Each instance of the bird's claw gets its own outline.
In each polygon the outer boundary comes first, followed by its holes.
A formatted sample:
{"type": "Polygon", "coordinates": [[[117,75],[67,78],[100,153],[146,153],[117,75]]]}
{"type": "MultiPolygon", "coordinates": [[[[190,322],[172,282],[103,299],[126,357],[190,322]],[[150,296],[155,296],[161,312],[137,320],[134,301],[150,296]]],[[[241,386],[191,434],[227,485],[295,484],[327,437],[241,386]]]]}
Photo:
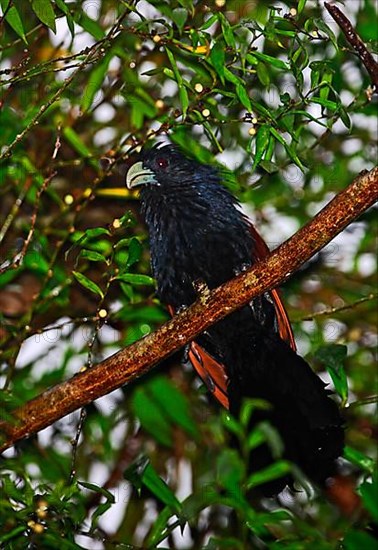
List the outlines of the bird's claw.
{"type": "Polygon", "coordinates": [[[192,282],[193,286],[193,287],[197,294],[201,303],[205,303],[210,294],[210,290],[205,281],[201,280],[196,280],[192,282]]]}

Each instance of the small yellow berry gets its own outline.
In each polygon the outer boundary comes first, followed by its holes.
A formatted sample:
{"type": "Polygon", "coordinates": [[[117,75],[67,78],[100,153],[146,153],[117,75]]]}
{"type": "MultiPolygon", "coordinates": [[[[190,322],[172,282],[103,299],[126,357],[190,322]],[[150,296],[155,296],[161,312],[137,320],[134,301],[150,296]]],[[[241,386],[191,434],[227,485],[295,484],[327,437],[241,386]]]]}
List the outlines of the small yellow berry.
{"type": "Polygon", "coordinates": [[[67,194],[66,196],[65,194],[64,201],[67,206],[68,204],[68,206],[73,204],[74,200],[74,198],[71,194],[67,194]]]}
{"type": "Polygon", "coordinates": [[[248,131],[249,135],[252,136],[256,135],[257,132],[255,128],[253,127],[251,127],[248,131]]]}
{"type": "Polygon", "coordinates": [[[105,309],[100,309],[98,313],[98,316],[101,318],[106,318],[108,314],[107,310],[105,309]]]}
{"type": "Polygon", "coordinates": [[[154,35],[152,39],[154,43],[158,44],[161,40],[161,36],[157,34],[155,35],[154,35]]]}
{"type": "Polygon", "coordinates": [[[292,17],[296,16],[297,14],[297,10],[295,8],[291,8],[289,12],[292,17]]]}
{"type": "Polygon", "coordinates": [[[165,105],[163,100],[161,99],[157,99],[155,102],[155,104],[156,108],[160,110],[161,109],[163,109],[164,105],[165,105]]]}
{"type": "Polygon", "coordinates": [[[47,516],[47,508],[38,508],[36,511],[36,513],[39,519],[45,519],[47,516]]]}
{"type": "Polygon", "coordinates": [[[199,93],[201,93],[203,90],[203,85],[200,83],[196,83],[194,87],[196,92],[199,93]]]}
{"type": "Polygon", "coordinates": [[[210,110],[206,108],[204,110],[203,108],[202,115],[206,118],[210,116],[210,110]]]}
{"type": "Polygon", "coordinates": [[[113,228],[115,229],[119,229],[121,227],[121,223],[119,219],[117,218],[115,218],[112,223],[113,228]]]}
{"type": "Polygon", "coordinates": [[[43,525],[39,523],[35,523],[34,528],[33,526],[33,531],[37,534],[41,534],[44,530],[45,529],[44,525],[43,525]]]}

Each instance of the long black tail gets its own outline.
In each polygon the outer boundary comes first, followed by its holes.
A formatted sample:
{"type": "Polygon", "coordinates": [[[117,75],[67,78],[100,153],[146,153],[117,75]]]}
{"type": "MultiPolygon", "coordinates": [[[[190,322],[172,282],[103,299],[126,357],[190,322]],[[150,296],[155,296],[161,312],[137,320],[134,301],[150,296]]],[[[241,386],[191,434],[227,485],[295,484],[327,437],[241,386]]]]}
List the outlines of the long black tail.
{"type": "MultiPolygon", "coordinates": [[[[343,453],[344,439],[343,421],[338,406],[330,397],[330,392],[325,389],[325,385],[305,361],[277,336],[255,326],[251,330],[249,335],[243,334],[243,341],[233,348],[232,370],[229,374],[230,383],[228,389],[231,413],[238,415],[243,397],[262,398],[271,404],[272,408],[269,413],[259,413],[253,416],[253,422],[267,419],[277,428],[284,445],[284,457],[298,465],[303,472],[313,481],[318,484],[323,484],[327,478],[335,474],[335,460],[343,453]]],[[[255,450],[251,456],[251,469],[258,470],[272,462],[272,457],[267,445],[255,450]]],[[[263,487],[265,494],[276,493],[283,489],[290,479],[284,478],[263,487]]]]}

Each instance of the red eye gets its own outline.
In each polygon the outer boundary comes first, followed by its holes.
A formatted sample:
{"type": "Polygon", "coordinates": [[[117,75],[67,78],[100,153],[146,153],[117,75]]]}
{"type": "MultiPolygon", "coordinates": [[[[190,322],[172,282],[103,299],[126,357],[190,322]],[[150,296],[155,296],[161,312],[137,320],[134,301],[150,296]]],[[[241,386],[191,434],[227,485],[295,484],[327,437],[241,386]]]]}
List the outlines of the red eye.
{"type": "Polygon", "coordinates": [[[157,164],[159,168],[161,168],[165,169],[168,165],[169,164],[168,160],[164,157],[161,157],[156,160],[156,164],[157,164]]]}

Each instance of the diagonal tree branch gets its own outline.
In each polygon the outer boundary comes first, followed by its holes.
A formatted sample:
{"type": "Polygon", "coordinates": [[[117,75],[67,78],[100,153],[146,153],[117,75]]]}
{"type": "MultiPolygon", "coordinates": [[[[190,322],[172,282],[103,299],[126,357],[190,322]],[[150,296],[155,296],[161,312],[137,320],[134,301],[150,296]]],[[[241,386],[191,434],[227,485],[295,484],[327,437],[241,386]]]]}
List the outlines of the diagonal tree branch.
{"type": "Polygon", "coordinates": [[[1,452],[17,441],[39,431],[68,414],[98,398],[130,382],[150,370],[159,362],[189,342],[211,325],[250,301],[254,297],[275,287],[285,281],[302,265],[373,204],[378,198],[378,166],[369,172],[365,172],[356,178],[347,188],[342,191],[308,223],[293,236],[279,247],[266,259],[215,290],[204,292],[196,303],[168,322],[155,332],[122,350],[95,366],[48,390],[14,411],[14,423],[4,422],[0,423],[0,431],[2,435],[1,452]]]}
{"type": "Polygon", "coordinates": [[[349,20],[337,6],[325,2],[324,5],[327,10],[344,33],[346,39],[354,49],[364,65],[370,76],[374,87],[374,91],[378,94],[378,65],[373,56],[369,51],[364,43],[353,27],[349,20]]]}

